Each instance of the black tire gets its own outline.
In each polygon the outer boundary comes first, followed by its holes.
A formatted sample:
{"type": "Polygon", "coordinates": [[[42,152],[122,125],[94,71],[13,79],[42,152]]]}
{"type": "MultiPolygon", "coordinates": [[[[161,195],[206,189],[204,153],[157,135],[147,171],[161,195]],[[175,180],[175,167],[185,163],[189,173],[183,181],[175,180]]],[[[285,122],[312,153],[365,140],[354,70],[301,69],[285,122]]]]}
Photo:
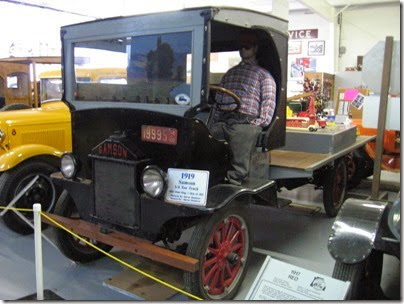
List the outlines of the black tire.
{"type": "Polygon", "coordinates": [[[351,284],[347,294],[345,300],[369,300],[386,299],[380,286],[382,274],[383,258],[383,253],[378,251],[374,251],[363,261],[356,264],[347,264],[337,261],[336,261],[333,272],[332,277],[344,281],[350,281],[351,284]]]}
{"type": "Polygon", "coordinates": [[[23,104],[16,103],[14,104],[10,104],[6,105],[0,109],[0,111],[11,111],[15,110],[30,109],[31,107],[27,105],[23,104]]]}
{"type": "Polygon", "coordinates": [[[221,210],[217,211],[212,215],[203,220],[196,226],[187,249],[187,255],[199,259],[199,270],[193,273],[189,272],[184,272],[184,282],[186,290],[207,300],[223,300],[232,299],[238,290],[243,280],[247,270],[250,259],[253,240],[251,226],[248,214],[248,208],[239,204],[230,204],[233,206],[227,206],[221,210]],[[221,236],[217,232],[224,233],[228,237],[233,239],[233,241],[221,242],[221,236]],[[213,253],[212,250],[220,248],[217,254],[213,253]],[[213,238],[215,234],[218,238],[213,238]],[[236,245],[230,246],[236,242],[236,245]],[[204,262],[208,259],[208,263],[204,262]]]}
{"type": "Polygon", "coordinates": [[[347,184],[347,167],[344,158],[341,158],[334,161],[334,166],[330,167],[326,170],[325,175],[323,181],[323,202],[326,214],[330,217],[335,217],[342,205],[345,199],[347,184]]]}
{"type": "Polygon", "coordinates": [[[369,156],[366,152],[364,146],[353,151],[353,161],[355,169],[355,170],[352,176],[348,181],[348,189],[352,189],[360,184],[362,180],[372,175],[373,173],[374,166],[374,162],[369,156]]]}
{"type": "MultiPolygon", "coordinates": [[[[72,260],[81,263],[88,263],[98,259],[105,255],[81,241],[69,233],[59,228],[53,227],[55,238],[55,242],[60,251],[67,257],[72,260]]],[[[55,214],[69,218],[80,218],[75,204],[68,192],[65,189],[61,194],[56,204],[54,212],[55,214]]],[[[108,245],[86,238],[87,241],[91,241],[94,245],[107,252],[111,251],[112,246],[108,245]]]]}
{"type": "MultiPolygon", "coordinates": [[[[58,170],[57,168],[45,162],[37,160],[28,160],[5,172],[0,175],[0,205],[4,206],[8,205],[21,190],[37,175],[39,175],[38,179],[35,183],[16,203],[13,207],[20,208],[25,208],[32,209],[34,203],[40,203],[42,211],[51,212],[53,209],[58,195],[58,191],[50,178],[50,174],[58,170]]],[[[26,223],[13,211],[9,210],[4,214],[3,219],[6,226],[17,233],[25,235],[33,232],[33,229],[26,223]]],[[[28,220],[33,218],[32,212],[20,211],[28,220]]],[[[42,226],[44,230],[48,226],[44,224],[42,226]]]]}

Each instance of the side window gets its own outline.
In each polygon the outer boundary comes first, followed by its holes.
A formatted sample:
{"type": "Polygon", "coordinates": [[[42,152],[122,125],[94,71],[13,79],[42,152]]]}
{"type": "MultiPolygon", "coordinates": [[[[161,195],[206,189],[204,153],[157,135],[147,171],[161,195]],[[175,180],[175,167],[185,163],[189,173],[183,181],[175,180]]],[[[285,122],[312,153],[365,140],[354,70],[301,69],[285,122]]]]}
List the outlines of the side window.
{"type": "Polygon", "coordinates": [[[25,96],[30,93],[29,92],[29,81],[28,74],[22,73],[14,73],[7,76],[7,87],[9,94],[16,97],[19,96],[25,96]]]}
{"type": "Polygon", "coordinates": [[[228,51],[230,52],[210,53],[210,84],[219,84],[224,74],[232,67],[236,65],[240,62],[240,56],[238,51],[228,51]]]}

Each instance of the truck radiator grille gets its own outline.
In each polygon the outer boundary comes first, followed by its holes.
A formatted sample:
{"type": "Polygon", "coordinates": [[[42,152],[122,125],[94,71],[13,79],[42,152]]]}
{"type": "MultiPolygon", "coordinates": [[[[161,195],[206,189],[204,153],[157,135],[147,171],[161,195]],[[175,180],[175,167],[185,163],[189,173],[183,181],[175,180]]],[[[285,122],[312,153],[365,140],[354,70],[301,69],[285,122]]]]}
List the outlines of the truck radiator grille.
{"type": "Polygon", "coordinates": [[[60,150],[64,151],[65,147],[65,131],[62,129],[53,129],[55,130],[37,131],[23,131],[21,138],[22,144],[43,144],[48,145],[51,143],[52,146],[60,150]]]}
{"type": "Polygon", "coordinates": [[[135,208],[135,204],[138,197],[135,187],[135,167],[119,163],[96,159],[94,162],[94,176],[95,198],[95,215],[97,218],[112,224],[132,228],[136,225],[135,208]]]}

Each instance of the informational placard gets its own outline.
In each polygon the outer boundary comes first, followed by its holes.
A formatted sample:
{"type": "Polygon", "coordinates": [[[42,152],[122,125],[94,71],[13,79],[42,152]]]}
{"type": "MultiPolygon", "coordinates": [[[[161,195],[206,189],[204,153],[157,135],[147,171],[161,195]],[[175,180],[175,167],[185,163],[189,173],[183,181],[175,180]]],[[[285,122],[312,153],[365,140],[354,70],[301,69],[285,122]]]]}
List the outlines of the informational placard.
{"type": "Polygon", "coordinates": [[[204,206],[206,205],[208,188],[209,176],[209,171],[195,170],[184,169],[168,168],[168,188],[166,192],[165,199],[167,202],[191,205],[204,206]]]}
{"type": "Polygon", "coordinates": [[[349,288],[349,282],[345,282],[320,274],[277,260],[268,255],[245,299],[246,300],[264,300],[268,301],[273,300],[343,300],[349,288]]]}

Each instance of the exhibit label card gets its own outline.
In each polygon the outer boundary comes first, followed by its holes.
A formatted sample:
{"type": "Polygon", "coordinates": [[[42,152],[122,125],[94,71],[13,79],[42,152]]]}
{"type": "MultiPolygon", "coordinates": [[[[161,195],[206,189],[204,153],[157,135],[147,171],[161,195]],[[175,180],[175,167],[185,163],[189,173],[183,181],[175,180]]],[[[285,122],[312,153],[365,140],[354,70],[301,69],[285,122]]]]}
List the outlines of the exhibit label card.
{"type": "Polygon", "coordinates": [[[343,300],[348,290],[350,282],[345,282],[320,274],[277,260],[267,256],[267,257],[245,299],[246,300],[335,300],[343,300]]]}
{"type": "Polygon", "coordinates": [[[206,206],[208,188],[209,178],[209,171],[182,169],[168,168],[168,187],[166,193],[165,199],[167,202],[190,205],[202,206],[206,206]]]}

